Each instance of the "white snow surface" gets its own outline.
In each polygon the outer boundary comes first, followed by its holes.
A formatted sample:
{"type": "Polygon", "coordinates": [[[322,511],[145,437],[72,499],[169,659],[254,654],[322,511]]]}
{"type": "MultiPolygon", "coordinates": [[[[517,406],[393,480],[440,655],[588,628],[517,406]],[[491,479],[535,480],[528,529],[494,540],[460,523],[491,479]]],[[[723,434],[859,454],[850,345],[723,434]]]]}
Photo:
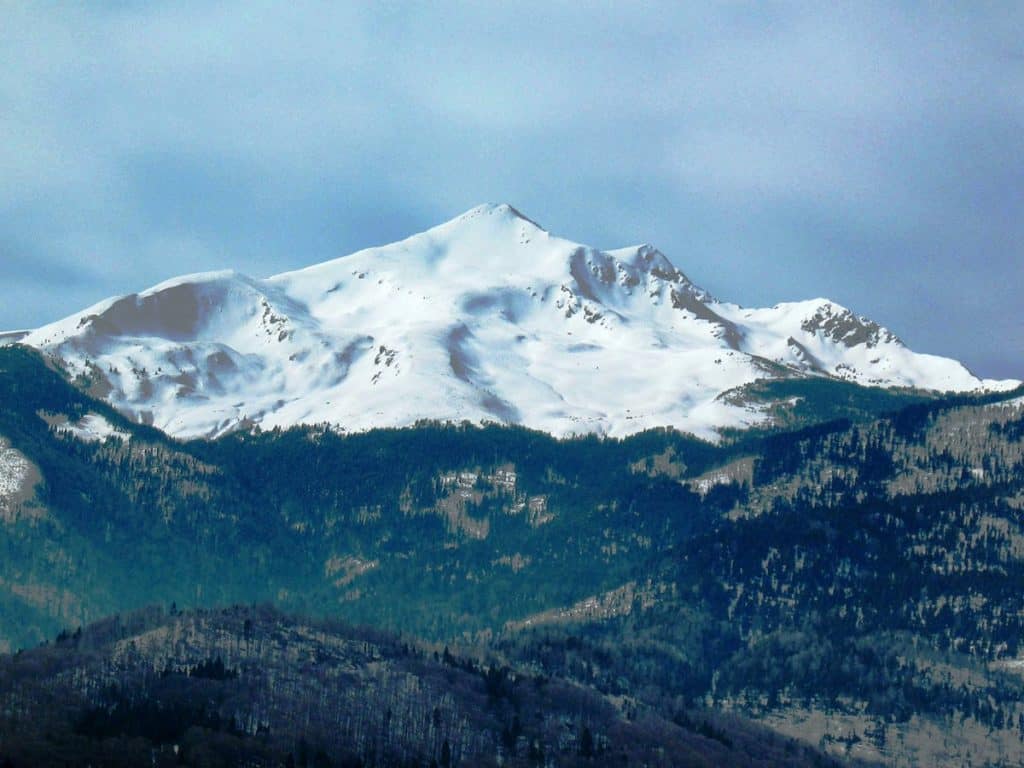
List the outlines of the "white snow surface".
{"type": "Polygon", "coordinates": [[[19,342],[32,331],[26,330],[20,330],[18,331],[12,331],[0,332],[0,346],[3,346],[19,342]]]}
{"type": "Polygon", "coordinates": [[[77,422],[63,424],[57,428],[58,431],[70,434],[76,438],[85,442],[104,442],[113,436],[125,440],[130,440],[130,433],[113,426],[102,414],[88,413],[77,422]]]}
{"type": "Polygon", "coordinates": [[[26,457],[21,453],[7,444],[6,440],[0,437],[0,503],[18,493],[24,485],[29,473],[30,465],[26,457]]]}
{"type": "Polygon", "coordinates": [[[721,427],[750,426],[767,418],[759,409],[724,402],[722,392],[759,379],[796,374],[830,376],[865,384],[959,391],[1012,388],[1017,381],[980,380],[956,360],[912,352],[887,330],[824,298],[754,310],[719,301],[695,285],[660,252],[647,244],[607,252],[555,237],[507,205],[484,205],[408,239],[260,281],[232,271],[179,276],[138,294],[114,298],[24,335],[21,341],[62,359],[72,375],[85,374],[112,405],[133,418],[180,437],[216,436],[235,429],[329,423],[347,431],[409,425],[421,419],[516,423],[558,435],[593,432],[620,436],[665,425],[713,438],[721,427]]]}

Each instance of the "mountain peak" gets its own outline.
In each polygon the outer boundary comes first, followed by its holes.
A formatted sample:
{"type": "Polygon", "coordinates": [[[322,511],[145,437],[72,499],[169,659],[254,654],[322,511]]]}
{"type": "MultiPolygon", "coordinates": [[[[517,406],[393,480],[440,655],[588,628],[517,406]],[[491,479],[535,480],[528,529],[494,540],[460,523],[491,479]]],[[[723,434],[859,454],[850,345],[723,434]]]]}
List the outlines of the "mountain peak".
{"type": "Polygon", "coordinates": [[[544,229],[538,223],[524,214],[514,206],[506,202],[500,203],[483,203],[473,207],[453,219],[452,221],[459,221],[468,220],[481,216],[497,216],[513,220],[520,220],[528,223],[539,229],[544,229]]]}
{"type": "Polygon", "coordinates": [[[473,207],[461,214],[430,229],[426,233],[449,233],[468,230],[484,230],[491,236],[495,236],[504,229],[507,237],[516,237],[521,230],[547,233],[539,224],[508,203],[485,203],[473,207]]]}
{"type": "Polygon", "coordinates": [[[524,221],[543,231],[545,228],[533,219],[527,216],[513,206],[507,203],[502,203],[496,206],[496,210],[503,215],[509,215],[513,217],[524,221]]]}

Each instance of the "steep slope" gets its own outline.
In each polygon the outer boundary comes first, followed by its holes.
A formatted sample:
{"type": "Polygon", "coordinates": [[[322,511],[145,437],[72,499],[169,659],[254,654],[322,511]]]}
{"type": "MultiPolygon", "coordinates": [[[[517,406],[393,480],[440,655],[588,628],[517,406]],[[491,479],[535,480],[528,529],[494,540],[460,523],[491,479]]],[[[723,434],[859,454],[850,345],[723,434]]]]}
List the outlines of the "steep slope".
{"type": "Polygon", "coordinates": [[[825,299],[750,310],[717,300],[695,285],[660,252],[648,245],[605,252],[555,237],[507,205],[485,205],[406,240],[261,281],[231,272],[192,275],[168,281],[144,292],[106,301],[19,339],[60,360],[72,374],[123,413],[179,437],[214,436],[243,426],[268,428],[324,422],[349,430],[408,425],[422,419],[512,422],[559,435],[592,432],[622,436],[662,425],[712,437],[721,427],[743,427],[767,421],[765,408],[722,393],[762,379],[828,375],[861,384],[957,391],[1010,387],[1017,382],[981,381],[956,361],[911,352],[889,331],[825,299]]]}

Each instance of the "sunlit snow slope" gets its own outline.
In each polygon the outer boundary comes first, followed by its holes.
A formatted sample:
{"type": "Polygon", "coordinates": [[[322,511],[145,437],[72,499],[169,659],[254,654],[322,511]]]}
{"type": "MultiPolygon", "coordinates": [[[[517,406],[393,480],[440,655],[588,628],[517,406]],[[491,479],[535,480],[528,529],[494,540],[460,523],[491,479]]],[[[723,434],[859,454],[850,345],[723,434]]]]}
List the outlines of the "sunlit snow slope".
{"type": "Polygon", "coordinates": [[[759,378],[825,374],[860,383],[959,391],[1013,386],[1016,382],[981,381],[955,360],[913,353],[885,329],[827,300],[815,300],[753,310],[718,301],[688,280],[663,254],[647,244],[606,252],[555,237],[507,205],[484,205],[409,239],[261,281],[231,271],[191,275],[168,281],[141,293],[109,300],[25,335],[10,336],[62,359],[71,374],[91,382],[91,390],[128,415],[178,436],[217,435],[233,429],[328,422],[348,430],[407,425],[423,419],[514,422],[558,434],[593,432],[623,435],[660,425],[712,436],[716,428],[758,423],[763,413],[718,398],[725,391],[759,378]]]}

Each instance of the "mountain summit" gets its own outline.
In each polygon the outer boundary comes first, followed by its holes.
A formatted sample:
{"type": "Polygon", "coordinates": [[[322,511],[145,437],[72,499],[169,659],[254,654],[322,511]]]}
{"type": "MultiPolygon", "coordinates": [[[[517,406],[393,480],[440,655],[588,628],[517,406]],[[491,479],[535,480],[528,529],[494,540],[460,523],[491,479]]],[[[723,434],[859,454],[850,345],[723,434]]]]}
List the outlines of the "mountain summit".
{"type": "Polygon", "coordinates": [[[961,391],[1010,388],[1019,382],[980,380],[955,360],[914,353],[886,329],[824,298],[752,310],[718,300],[694,284],[659,251],[648,244],[604,252],[554,236],[509,205],[483,205],[408,239],[260,281],[233,271],[193,274],[168,281],[137,294],[110,299],[55,323],[5,338],[35,347],[61,361],[68,371],[125,414],[180,437],[215,436],[236,429],[328,422],[346,430],[409,425],[420,419],[495,421],[521,424],[560,435],[587,432],[623,435],[665,425],[707,436],[721,427],[754,425],[768,418],[763,410],[722,394],[762,378],[832,377],[867,385],[961,391]]]}

